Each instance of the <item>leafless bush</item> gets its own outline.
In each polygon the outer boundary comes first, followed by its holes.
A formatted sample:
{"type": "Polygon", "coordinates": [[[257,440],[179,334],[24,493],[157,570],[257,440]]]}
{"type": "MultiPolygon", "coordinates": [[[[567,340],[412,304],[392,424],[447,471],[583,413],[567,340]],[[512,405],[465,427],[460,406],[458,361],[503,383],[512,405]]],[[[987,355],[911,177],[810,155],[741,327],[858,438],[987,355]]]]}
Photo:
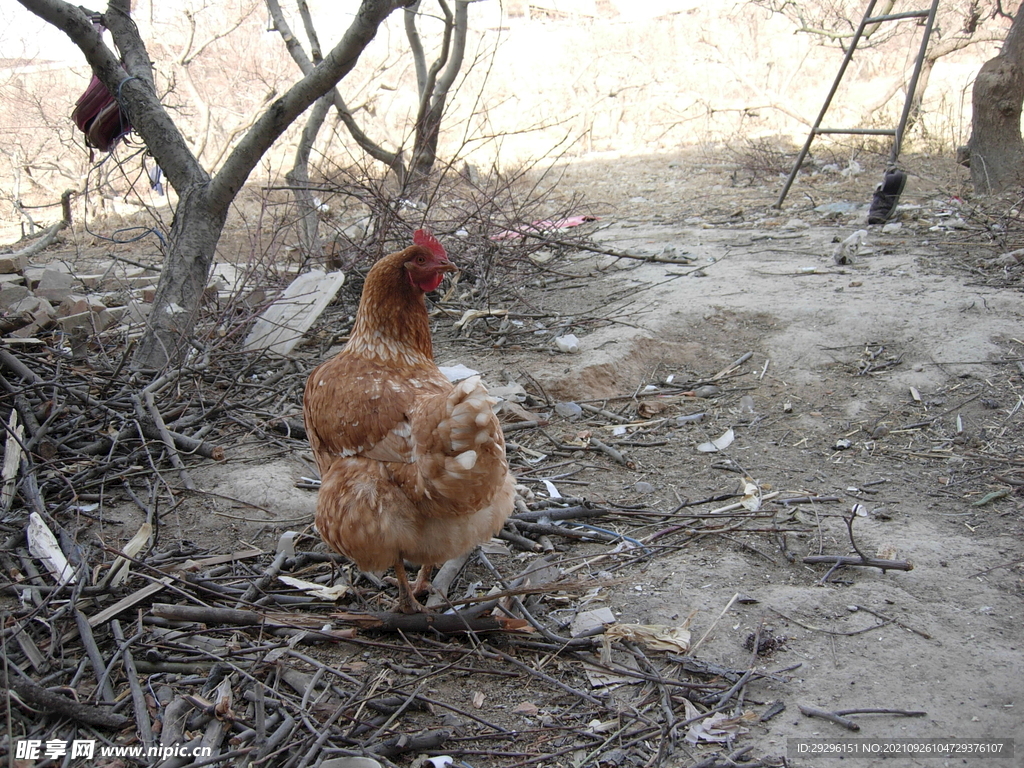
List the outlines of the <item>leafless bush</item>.
{"type": "MultiPolygon", "coordinates": [[[[552,230],[533,226],[536,221],[556,221],[580,212],[578,199],[558,206],[548,202],[557,179],[552,171],[532,163],[514,169],[495,167],[482,172],[464,161],[457,168],[450,165],[432,178],[432,185],[423,203],[397,198],[393,176],[364,166],[328,167],[325,173],[321,162],[321,177],[314,187],[316,197],[323,202],[327,243],[323,260],[330,268],[363,271],[382,255],[408,246],[412,229],[426,227],[436,233],[462,270],[462,281],[481,297],[513,288],[540,269],[537,253],[545,251],[545,263],[586,239],[579,229],[552,230]]],[[[277,220],[283,224],[297,217],[294,208],[281,204],[277,220]]]]}
{"type": "Polygon", "coordinates": [[[755,179],[775,178],[780,174],[788,173],[792,167],[794,151],[794,147],[781,147],[777,141],[766,138],[746,139],[739,149],[730,149],[730,153],[734,155],[740,168],[750,174],[755,179]]]}

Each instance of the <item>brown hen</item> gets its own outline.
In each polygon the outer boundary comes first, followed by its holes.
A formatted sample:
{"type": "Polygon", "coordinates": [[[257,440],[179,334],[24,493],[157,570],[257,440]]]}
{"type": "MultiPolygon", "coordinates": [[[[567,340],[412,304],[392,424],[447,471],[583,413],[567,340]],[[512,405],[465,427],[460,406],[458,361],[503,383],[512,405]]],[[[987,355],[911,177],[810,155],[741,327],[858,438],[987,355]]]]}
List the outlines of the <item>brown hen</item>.
{"type": "Polygon", "coordinates": [[[446,272],[456,271],[439,242],[428,232],[416,230],[413,246],[380,259],[367,275],[350,340],[338,355],[314,369],[307,380],[304,399],[305,425],[322,480],[317,502],[316,525],[324,541],[368,572],[395,568],[399,591],[398,611],[423,611],[414,594],[425,587],[432,566],[463,554],[498,532],[514,506],[514,481],[508,469],[502,430],[491,406],[495,403],[477,376],[453,385],[435,365],[424,294],[437,288],[446,272]],[[403,564],[406,559],[423,566],[415,586],[410,586],[403,564]]]}

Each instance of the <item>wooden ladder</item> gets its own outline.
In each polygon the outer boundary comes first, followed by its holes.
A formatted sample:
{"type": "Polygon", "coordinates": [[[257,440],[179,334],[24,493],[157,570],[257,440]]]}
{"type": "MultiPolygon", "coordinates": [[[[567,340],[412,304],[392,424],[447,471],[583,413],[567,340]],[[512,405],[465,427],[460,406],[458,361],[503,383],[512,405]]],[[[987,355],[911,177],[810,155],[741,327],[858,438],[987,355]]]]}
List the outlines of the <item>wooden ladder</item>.
{"type": "Polygon", "coordinates": [[[933,0],[929,9],[873,16],[876,0],[869,0],[865,13],[847,49],[841,66],[816,120],[813,125],[774,207],[781,208],[815,137],[821,134],[845,134],[893,136],[893,144],[889,160],[890,169],[894,168],[899,155],[904,134],[938,8],[939,0],[933,0]],[[865,36],[865,30],[882,22],[926,18],[924,32],[912,75],[908,84],[905,102],[897,128],[887,129],[849,128],[823,128],[821,125],[860,40],[865,36]]]}

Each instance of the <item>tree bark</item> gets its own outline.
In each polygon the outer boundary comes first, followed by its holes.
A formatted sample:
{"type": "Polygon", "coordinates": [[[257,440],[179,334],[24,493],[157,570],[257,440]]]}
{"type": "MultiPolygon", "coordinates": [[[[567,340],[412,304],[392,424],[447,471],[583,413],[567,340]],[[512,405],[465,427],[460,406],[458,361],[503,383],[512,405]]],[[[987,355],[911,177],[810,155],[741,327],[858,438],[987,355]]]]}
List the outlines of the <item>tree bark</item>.
{"type": "Polygon", "coordinates": [[[446,21],[441,53],[428,71],[425,66],[422,46],[415,24],[415,14],[419,4],[406,9],[406,29],[415,60],[420,97],[413,151],[409,169],[409,196],[415,200],[424,197],[429,175],[436,161],[440,129],[447,97],[463,62],[468,28],[468,12],[469,0],[456,0],[454,15],[444,0],[438,0],[446,21]]]}
{"type": "Polygon", "coordinates": [[[80,48],[97,76],[121,100],[136,130],[180,197],[169,236],[160,280],[145,334],[132,362],[136,368],[155,369],[180,361],[188,348],[206,282],[230,204],[264,154],[298,116],[349,73],[385,18],[395,9],[409,4],[410,0],[363,0],[349,28],[331,52],[264,112],[235,147],[212,178],[195,157],[155,92],[149,55],[130,14],[130,0],[110,0],[103,18],[124,63],[105,45],[84,10],[61,0],[18,0],[25,8],[64,32],[80,48]]]}
{"type": "Polygon", "coordinates": [[[208,184],[202,183],[178,190],[179,199],[168,238],[168,247],[143,342],[149,345],[144,354],[137,354],[134,362],[138,368],[161,369],[169,362],[182,360],[189,349],[216,248],[226,219],[228,207],[210,204],[208,184]]]}
{"type": "Polygon", "coordinates": [[[1021,117],[1024,100],[1024,3],[1018,10],[999,54],[982,66],[975,80],[972,93],[972,135],[969,143],[971,175],[975,192],[979,194],[999,193],[1024,183],[1024,142],[1021,135],[1021,117]]]}

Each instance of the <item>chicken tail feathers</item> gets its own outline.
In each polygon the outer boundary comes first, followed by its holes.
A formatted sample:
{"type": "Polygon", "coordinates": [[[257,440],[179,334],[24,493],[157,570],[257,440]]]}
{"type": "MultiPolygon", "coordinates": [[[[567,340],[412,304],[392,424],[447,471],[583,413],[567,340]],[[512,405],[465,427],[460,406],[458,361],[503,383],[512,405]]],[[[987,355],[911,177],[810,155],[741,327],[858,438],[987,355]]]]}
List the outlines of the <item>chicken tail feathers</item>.
{"type": "Polygon", "coordinates": [[[435,434],[444,442],[443,460],[425,469],[425,479],[431,490],[428,495],[447,499],[447,504],[467,509],[478,509],[489,503],[489,496],[505,484],[508,472],[504,451],[504,441],[499,423],[492,409],[497,400],[489,395],[477,376],[458,383],[445,399],[444,409],[447,413],[437,425],[435,434]]]}

